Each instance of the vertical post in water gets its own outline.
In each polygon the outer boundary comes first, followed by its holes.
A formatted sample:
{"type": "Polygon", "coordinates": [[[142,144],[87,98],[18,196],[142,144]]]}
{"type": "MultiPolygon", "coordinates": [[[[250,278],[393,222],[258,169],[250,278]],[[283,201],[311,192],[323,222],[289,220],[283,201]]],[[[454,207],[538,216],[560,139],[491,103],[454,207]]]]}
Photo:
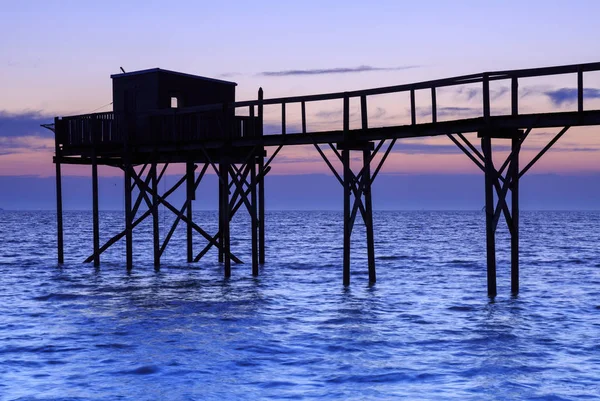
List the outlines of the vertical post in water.
{"type": "Polygon", "coordinates": [[[484,156],[485,168],[485,201],[486,223],[487,266],[487,278],[488,296],[493,297],[497,295],[496,280],[495,238],[494,221],[494,215],[495,211],[494,202],[494,192],[495,171],[493,166],[491,138],[487,132],[481,139],[481,144],[484,156]]]}
{"type": "Polygon", "coordinates": [[[259,261],[258,227],[257,194],[257,177],[256,170],[257,166],[256,161],[256,157],[254,154],[250,160],[251,166],[250,174],[251,198],[250,202],[251,206],[250,214],[251,220],[251,228],[252,234],[251,238],[252,244],[251,246],[252,250],[252,275],[256,277],[259,273],[258,269],[259,261]]]}
{"type": "MultiPolygon", "coordinates": [[[[132,193],[131,172],[132,166],[129,161],[129,157],[127,154],[124,169],[124,186],[125,208],[125,219],[126,241],[126,266],[129,272],[133,266],[132,247],[132,193]]],[[[144,190],[140,187],[140,191],[144,190]]]]}
{"type": "Polygon", "coordinates": [[[96,129],[96,120],[95,118],[91,120],[92,146],[92,181],[93,225],[93,242],[94,262],[94,266],[97,267],[100,265],[100,261],[99,242],[100,242],[99,235],[99,203],[98,180],[98,170],[96,149],[97,143],[96,138],[97,134],[96,129]]]}
{"type": "Polygon", "coordinates": [[[512,158],[510,167],[512,171],[511,176],[511,206],[512,228],[513,228],[511,236],[511,293],[514,295],[518,294],[519,290],[519,156],[521,144],[520,134],[512,138],[512,158]]]}
{"type": "Polygon", "coordinates": [[[56,190],[57,222],[57,255],[58,263],[64,263],[64,253],[63,230],[63,218],[62,195],[61,168],[61,155],[59,141],[60,140],[59,136],[61,133],[62,125],[58,117],[54,119],[55,134],[55,158],[56,180],[56,190]]]}
{"type": "Polygon", "coordinates": [[[191,222],[193,221],[192,202],[195,198],[195,180],[194,165],[191,161],[186,164],[186,175],[187,181],[186,185],[187,201],[187,215],[188,223],[186,227],[187,231],[187,262],[189,263],[193,262],[193,235],[192,226],[191,222]]]}
{"type": "Polygon", "coordinates": [[[230,167],[229,162],[224,155],[220,163],[219,172],[221,177],[222,185],[221,205],[220,206],[221,211],[220,215],[221,219],[220,223],[222,232],[222,240],[221,245],[224,263],[224,274],[225,278],[229,278],[231,274],[230,236],[230,225],[229,190],[229,173],[230,167]]]}
{"type": "Polygon", "coordinates": [[[363,162],[364,166],[363,175],[364,189],[363,191],[365,199],[365,222],[367,245],[368,260],[369,282],[374,284],[376,281],[376,268],[375,263],[374,240],[374,235],[372,211],[371,183],[370,164],[370,159],[371,153],[369,149],[363,149],[363,162]]]}
{"type": "Polygon", "coordinates": [[[152,205],[153,227],[153,238],[154,260],[154,268],[159,270],[160,266],[160,249],[159,226],[158,191],[157,167],[157,163],[152,163],[150,171],[153,191],[152,194],[152,205]]]}
{"type": "MultiPolygon", "coordinates": [[[[223,246],[224,242],[223,237],[224,239],[223,230],[223,218],[224,208],[223,210],[224,186],[221,178],[219,178],[218,183],[219,201],[219,236],[218,241],[220,245],[218,252],[218,262],[222,264],[224,260],[223,255],[223,246]]],[[[222,162],[219,167],[219,177],[222,177],[220,170],[222,166],[222,162]]]]}
{"type": "Polygon", "coordinates": [[[344,202],[343,207],[344,211],[343,228],[344,232],[343,245],[343,285],[347,287],[350,283],[350,241],[351,237],[350,222],[350,216],[351,212],[350,207],[350,197],[351,193],[350,189],[351,181],[350,158],[350,150],[344,149],[342,152],[342,160],[344,171],[343,181],[344,183],[344,202]]]}
{"type": "MultiPolygon", "coordinates": [[[[374,247],[374,234],[372,212],[371,181],[370,167],[371,157],[371,153],[370,149],[366,148],[363,151],[363,173],[362,180],[364,189],[363,192],[365,199],[365,212],[364,220],[366,231],[368,263],[369,283],[376,283],[376,273],[374,247]]],[[[364,94],[361,98],[361,117],[362,129],[366,131],[368,128],[368,122],[367,99],[364,94]]]]}
{"type": "MultiPolygon", "coordinates": [[[[258,160],[258,170],[261,175],[258,184],[258,227],[259,249],[259,264],[265,264],[265,185],[264,164],[264,146],[260,146],[260,152],[258,160]]],[[[259,88],[258,97],[259,102],[258,107],[258,123],[259,125],[257,135],[261,136],[261,142],[264,133],[263,130],[263,101],[264,95],[262,87],[259,88]]],[[[285,124],[285,106],[283,103],[282,108],[283,120],[282,124],[285,124]]]]}
{"type": "Polygon", "coordinates": [[[344,145],[342,153],[342,161],[344,172],[343,176],[344,192],[343,211],[344,215],[343,220],[343,228],[344,232],[343,245],[343,285],[347,287],[350,283],[350,240],[351,236],[350,219],[351,212],[350,207],[350,202],[352,178],[350,163],[350,154],[348,137],[349,135],[349,97],[344,97],[343,110],[344,145]]]}

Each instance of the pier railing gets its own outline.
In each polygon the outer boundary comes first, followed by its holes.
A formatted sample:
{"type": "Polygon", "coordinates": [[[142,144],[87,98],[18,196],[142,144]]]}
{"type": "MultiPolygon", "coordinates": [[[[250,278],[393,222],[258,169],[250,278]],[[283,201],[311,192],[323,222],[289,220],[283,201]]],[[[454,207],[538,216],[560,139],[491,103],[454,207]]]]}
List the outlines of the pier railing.
{"type": "Polygon", "coordinates": [[[583,64],[516,70],[488,72],[422,82],[362,90],[312,95],[262,99],[222,104],[207,105],[177,109],[157,110],[151,113],[128,115],[116,113],[99,113],[61,118],[57,126],[57,138],[63,147],[76,147],[112,145],[121,145],[127,140],[131,144],[191,143],[214,139],[224,139],[249,138],[263,135],[263,107],[277,105],[281,108],[280,130],[271,135],[286,134],[286,105],[301,104],[301,133],[307,133],[306,103],[336,100],[343,100],[342,118],[344,132],[350,130],[349,100],[359,98],[363,130],[368,128],[368,97],[403,92],[409,94],[410,125],[424,123],[416,119],[423,114],[415,100],[417,91],[428,91],[430,99],[430,123],[438,123],[438,89],[464,85],[480,85],[481,101],[481,113],[476,117],[488,121],[492,115],[490,83],[500,81],[509,81],[510,113],[504,116],[519,116],[519,84],[521,79],[570,74],[574,75],[576,84],[568,90],[576,93],[576,112],[584,112],[585,91],[593,88],[584,88],[584,76],[586,72],[600,71],[600,62],[583,64]],[[245,113],[249,116],[233,116],[238,111],[245,113]]]}
{"type": "Polygon", "coordinates": [[[349,110],[350,99],[355,98],[360,99],[363,128],[367,128],[367,97],[372,96],[406,92],[410,96],[410,125],[418,124],[417,118],[419,114],[415,99],[415,92],[423,90],[430,92],[430,108],[431,122],[435,124],[438,120],[438,90],[442,88],[472,84],[480,84],[481,98],[481,114],[477,116],[488,120],[492,114],[491,104],[490,83],[500,81],[506,81],[510,83],[509,91],[511,99],[510,117],[519,115],[519,82],[525,78],[539,78],[548,76],[572,74],[575,79],[576,103],[578,112],[584,112],[584,95],[586,91],[593,88],[584,88],[584,73],[600,71],[600,62],[592,63],[529,69],[498,71],[467,75],[450,78],[407,84],[362,90],[303,96],[285,97],[268,99],[237,102],[232,105],[236,108],[242,108],[258,106],[279,105],[281,109],[281,127],[280,134],[286,134],[286,105],[299,103],[301,107],[301,119],[302,133],[306,133],[307,122],[306,109],[306,103],[335,100],[343,100],[343,117],[344,131],[349,130],[349,110]]]}
{"type": "Polygon", "coordinates": [[[218,111],[213,109],[197,111],[158,111],[150,113],[139,113],[133,114],[109,112],[64,117],[56,122],[56,137],[58,142],[64,149],[73,148],[123,146],[126,142],[130,145],[149,145],[180,144],[200,142],[212,139],[233,138],[251,138],[260,134],[258,118],[247,116],[233,116],[228,113],[229,118],[225,118],[225,114],[222,110],[218,111]]]}

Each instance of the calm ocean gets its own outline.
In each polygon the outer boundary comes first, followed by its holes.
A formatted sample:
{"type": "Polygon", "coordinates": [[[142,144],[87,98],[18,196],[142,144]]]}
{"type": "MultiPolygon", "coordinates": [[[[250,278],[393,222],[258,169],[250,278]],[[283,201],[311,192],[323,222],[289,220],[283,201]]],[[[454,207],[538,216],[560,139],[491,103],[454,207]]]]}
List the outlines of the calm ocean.
{"type": "MultiPolygon", "coordinates": [[[[498,236],[498,297],[492,301],[486,296],[484,214],[480,212],[378,212],[374,213],[378,283],[369,287],[362,225],[353,235],[352,286],[342,287],[342,237],[341,212],[267,212],[267,261],[257,278],[251,277],[249,227],[245,216],[237,216],[232,227],[232,251],[248,263],[233,266],[232,279],[225,280],[214,249],[198,264],[185,264],[185,227],[179,227],[164,255],[161,271],[153,271],[150,220],[134,231],[134,271],[128,274],[123,265],[125,250],[121,242],[103,255],[100,269],[81,263],[91,252],[91,212],[65,212],[65,265],[56,265],[54,212],[0,212],[0,400],[250,400],[263,399],[568,400],[600,399],[600,212],[521,212],[521,294],[510,297],[508,240],[504,229],[498,236]]],[[[120,212],[101,213],[103,242],[120,230],[124,218],[120,212]]],[[[216,212],[197,212],[194,219],[211,233],[216,231],[216,212]]],[[[163,238],[171,217],[160,220],[163,238]]],[[[197,235],[194,246],[198,252],[206,243],[197,235]]]]}

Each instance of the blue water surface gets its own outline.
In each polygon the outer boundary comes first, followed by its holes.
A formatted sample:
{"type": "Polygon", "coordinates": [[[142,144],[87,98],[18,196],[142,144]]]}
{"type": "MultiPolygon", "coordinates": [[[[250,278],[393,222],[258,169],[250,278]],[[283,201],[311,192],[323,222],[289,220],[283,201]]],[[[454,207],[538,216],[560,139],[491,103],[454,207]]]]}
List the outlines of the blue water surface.
{"type": "MultiPolygon", "coordinates": [[[[253,400],[258,399],[583,400],[600,398],[600,212],[521,212],[521,292],[517,298],[510,295],[509,241],[505,229],[498,234],[498,296],[492,300],[486,295],[484,216],[481,212],[375,212],[377,284],[368,285],[364,228],[357,226],[352,240],[352,286],[343,288],[341,212],[267,212],[267,261],[256,278],[251,276],[249,227],[247,216],[236,216],[232,229],[232,249],[246,264],[233,266],[232,279],[225,280],[214,249],[196,264],[185,263],[185,227],[178,228],[165,252],[160,271],[154,271],[150,221],[137,226],[134,235],[134,271],[126,273],[124,245],[120,242],[103,254],[100,269],[81,262],[92,252],[90,212],[65,212],[65,265],[56,264],[55,217],[53,212],[0,212],[0,400],[253,400]]],[[[119,212],[101,213],[103,242],[122,229],[124,216],[119,212]]],[[[217,231],[215,212],[197,212],[194,219],[211,234],[217,231]]],[[[163,239],[173,219],[161,210],[161,235],[163,239]]],[[[195,235],[195,251],[199,252],[207,241],[195,235]]]]}

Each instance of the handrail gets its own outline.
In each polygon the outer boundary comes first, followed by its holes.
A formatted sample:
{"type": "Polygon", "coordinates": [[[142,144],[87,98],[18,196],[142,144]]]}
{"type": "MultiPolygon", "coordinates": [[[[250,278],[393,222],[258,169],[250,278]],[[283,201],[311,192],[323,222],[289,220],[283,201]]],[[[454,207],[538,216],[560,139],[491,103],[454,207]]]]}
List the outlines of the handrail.
{"type": "MultiPolygon", "coordinates": [[[[147,118],[156,119],[157,127],[150,129],[156,140],[161,139],[160,132],[164,134],[167,140],[177,139],[180,131],[190,131],[189,137],[184,135],[181,139],[193,140],[207,138],[204,132],[209,125],[199,126],[196,120],[201,119],[205,121],[216,118],[230,120],[225,115],[231,113],[232,117],[236,108],[249,108],[250,117],[235,116],[234,135],[244,136],[253,135],[256,129],[254,119],[254,107],[258,106],[258,119],[262,128],[263,111],[264,105],[280,105],[282,112],[282,124],[281,133],[285,135],[285,115],[286,105],[292,103],[300,103],[302,107],[302,132],[306,132],[306,103],[330,100],[344,100],[344,105],[348,104],[350,98],[361,98],[361,113],[367,114],[366,100],[368,96],[404,92],[410,92],[410,112],[412,125],[417,124],[417,109],[415,101],[415,90],[429,90],[431,99],[431,122],[438,122],[437,88],[480,83],[482,98],[482,118],[485,123],[490,122],[491,112],[490,81],[510,80],[509,89],[511,96],[511,116],[519,116],[519,101],[518,90],[520,78],[538,77],[567,74],[577,74],[577,111],[584,112],[584,98],[583,72],[600,71],[600,62],[514,70],[487,72],[392,86],[342,92],[263,99],[261,95],[255,100],[213,104],[183,108],[154,110],[139,113],[105,112],[62,117],[63,127],[69,125],[69,133],[76,143],[86,143],[97,134],[109,141],[118,141],[130,135],[128,126],[132,124],[131,118],[138,120],[147,118]],[[109,125],[101,125],[99,129],[97,123],[93,121],[101,121],[109,125]]],[[[349,113],[343,113],[344,127],[349,126],[349,113]]]]}

